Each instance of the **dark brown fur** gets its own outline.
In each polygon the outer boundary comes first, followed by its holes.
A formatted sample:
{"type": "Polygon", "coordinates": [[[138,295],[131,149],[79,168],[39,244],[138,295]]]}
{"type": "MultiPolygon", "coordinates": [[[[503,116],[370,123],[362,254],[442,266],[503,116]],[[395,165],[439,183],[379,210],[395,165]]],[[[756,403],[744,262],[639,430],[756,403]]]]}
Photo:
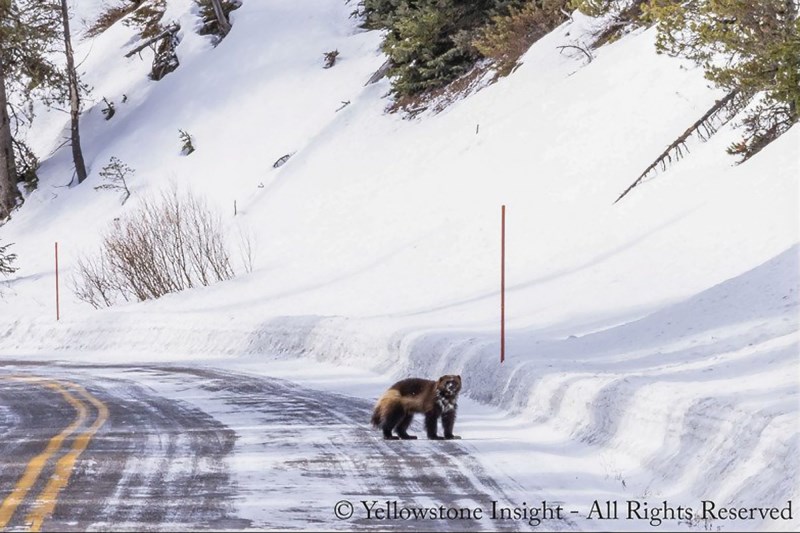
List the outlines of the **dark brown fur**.
{"type": "Polygon", "coordinates": [[[445,439],[461,438],[452,434],[456,415],[458,395],[461,389],[461,377],[457,375],[444,375],[436,381],[417,378],[410,378],[399,381],[390,387],[377,402],[372,417],[372,426],[381,428],[385,439],[416,439],[416,436],[409,435],[407,431],[415,413],[425,413],[426,432],[429,439],[441,439],[437,433],[438,421],[441,417],[445,439]],[[398,436],[392,435],[393,430],[398,436]]]}

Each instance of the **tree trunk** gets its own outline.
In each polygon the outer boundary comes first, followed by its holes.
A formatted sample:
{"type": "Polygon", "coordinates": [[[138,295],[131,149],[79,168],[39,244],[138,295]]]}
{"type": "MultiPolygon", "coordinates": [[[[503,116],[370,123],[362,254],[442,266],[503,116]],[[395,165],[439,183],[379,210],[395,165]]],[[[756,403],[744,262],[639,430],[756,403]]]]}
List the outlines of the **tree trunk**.
{"type": "Polygon", "coordinates": [[[0,64],[0,221],[8,217],[16,203],[17,193],[17,178],[11,129],[5,85],[5,74],[0,64]]]}
{"type": "Polygon", "coordinates": [[[71,128],[71,142],[74,165],[78,183],[82,182],[87,178],[87,173],[83,157],[80,141],[79,125],[80,113],[80,99],[78,79],[74,63],[74,56],[71,41],[69,23],[69,13],[67,5],[67,0],[61,0],[61,11],[64,33],[65,49],[67,64],[67,71],[70,106],[71,128]]]}
{"type": "MultiPolygon", "coordinates": [[[[788,37],[785,42],[790,42],[797,39],[795,27],[798,14],[798,6],[795,0],[786,0],[786,32],[788,37]]],[[[800,59],[799,54],[795,53],[792,58],[794,61],[794,68],[789,68],[791,79],[790,85],[796,88],[800,86],[800,73],[797,68],[797,60],[800,59]]],[[[796,91],[793,98],[790,96],[789,107],[790,119],[794,121],[798,121],[798,105],[800,105],[800,94],[796,91]]],[[[797,46],[792,49],[798,51],[797,46]]]]}
{"type": "Polygon", "coordinates": [[[221,0],[211,0],[212,5],[218,22],[222,37],[226,36],[231,30],[231,26],[223,10],[221,0]]]}

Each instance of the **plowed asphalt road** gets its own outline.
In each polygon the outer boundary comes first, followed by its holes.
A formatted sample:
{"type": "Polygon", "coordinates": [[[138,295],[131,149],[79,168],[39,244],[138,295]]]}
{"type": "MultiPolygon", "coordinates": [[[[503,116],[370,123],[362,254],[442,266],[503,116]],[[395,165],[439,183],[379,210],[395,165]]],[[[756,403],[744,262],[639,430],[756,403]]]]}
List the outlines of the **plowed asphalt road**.
{"type": "MultiPolygon", "coordinates": [[[[450,441],[385,441],[368,424],[372,401],[309,389],[286,381],[202,368],[167,366],[105,366],[3,361],[0,370],[0,530],[117,530],[366,529],[395,530],[530,529],[529,523],[516,520],[444,520],[388,518],[378,519],[366,511],[364,501],[385,509],[387,500],[407,507],[486,508],[492,500],[507,501],[508,478],[499,484],[471,454],[467,444],[450,441]],[[345,516],[351,503],[352,516],[345,516]]],[[[569,527],[568,522],[551,522],[547,527],[569,527]]]]}

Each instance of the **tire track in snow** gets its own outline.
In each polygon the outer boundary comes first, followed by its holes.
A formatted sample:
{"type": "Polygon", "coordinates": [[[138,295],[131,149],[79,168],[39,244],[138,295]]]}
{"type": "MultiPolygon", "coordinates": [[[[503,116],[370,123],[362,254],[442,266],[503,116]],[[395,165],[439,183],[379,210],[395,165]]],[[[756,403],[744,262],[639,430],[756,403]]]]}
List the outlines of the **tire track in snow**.
{"type": "MultiPolygon", "coordinates": [[[[95,450],[97,454],[108,467],[101,470],[101,475],[108,475],[109,488],[113,488],[114,499],[100,512],[85,505],[77,520],[98,524],[101,529],[159,530],[165,528],[194,529],[198,527],[221,529],[246,525],[230,517],[235,488],[223,460],[231,452],[235,435],[208,415],[187,405],[165,399],[144,388],[129,383],[106,400],[112,407],[112,417],[127,421],[124,428],[119,428],[111,446],[95,450]],[[121,469],[116,449],[122,442],[130,448],[121,469]]],[[[88,472],[84,479],[87,490],[97,476],[88,472]]]]}
{"type": "MultiPolygon", "coordinates": [[[[338,394],[307,389],[286,381],[245,376],[207,369],[160,367],[158,379],[175,379],[176,373],[186,373],[198,377],[202,387],[231,409],[245,407],[257,411],[268,424],[270,446],[285,446],[305,433],[319,433],[310,437],[311,452],[302,457],[288,460],[278,468],[298,471],[310,488],[333,481],[344,486],[340,496],[356,504],[356,513],[353,519],[341,523],[342,529],[455,530],[515,530],[527,528],[527,521],[493,520],[451,521],[379,521],[366,519],[360,500],[397,501],[403,505],[419,507],[441,506],[489,509],[493,499],[505,505],[523,502],[509,496],[503,488],[476,460],[465,441],[426,441],[419,416],[411,431],[417,428],[420,439],[415,441],[386,441],[368,424],[373,402],[338,394]]],[[[282,510],[282,519],[290,523],[299,520],[335,527],[340,524],[331,521],[332,508],[322,508],[317,515],[310,515],[308,505],[296,505],[282,510]]],[[[569,528],[571,521],[547,522],[548,529],[569,528]]],[[[538,499],[527,494],[527,501],[534,502],[538,499]]],[[[260,528],[271,524],[253,524],[260,528]]]]}

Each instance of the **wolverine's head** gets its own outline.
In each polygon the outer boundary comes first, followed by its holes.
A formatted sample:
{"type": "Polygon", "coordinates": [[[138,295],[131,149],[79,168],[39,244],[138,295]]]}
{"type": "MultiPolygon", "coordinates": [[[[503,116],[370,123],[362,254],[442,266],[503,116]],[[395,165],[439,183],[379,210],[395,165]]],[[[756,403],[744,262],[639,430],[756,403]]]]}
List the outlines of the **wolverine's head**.
{"type": "Polygon", "coordinates": [[[460,375],[446,375],[439,378],[437,382],[437,390],[441,391],[445,395],[449,397],[455,397],[460,392],[462,384],[461,377],[460,375]]]}

